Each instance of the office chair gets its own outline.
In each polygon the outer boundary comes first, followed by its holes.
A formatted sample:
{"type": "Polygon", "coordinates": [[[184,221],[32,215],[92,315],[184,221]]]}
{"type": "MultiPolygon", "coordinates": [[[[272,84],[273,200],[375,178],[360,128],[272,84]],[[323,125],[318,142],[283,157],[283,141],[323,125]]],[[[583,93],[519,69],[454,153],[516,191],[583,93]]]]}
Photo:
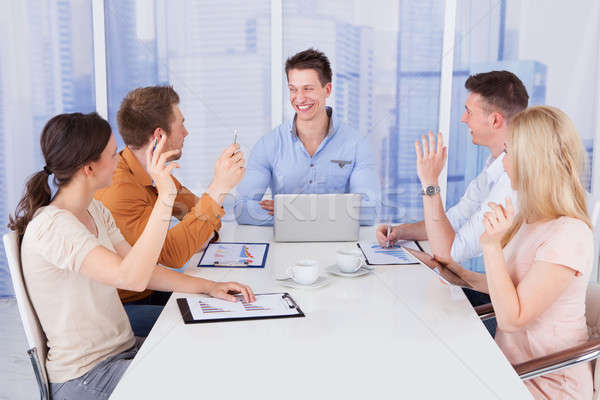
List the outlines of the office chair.
{"type": "Polygon", "coordinates": [[[600,259],[600,199],[596,200],[592,195],[588,193],[587,196],[587,201],[588,213],[592,224],[594,228],[594,266],[592,272],[591,279],[590,277],[591,282],[598,282],[600,276],[600,272],[598,271],[598,267],[600,259]]]}
{"type": "Polygon", "coordinates": [[[47,353],[47,340],[28,295],[24,282],[21,265],[20,252],[17,233],[13,231],[3,235],[3,241],[8,262],[10,274],[12,281],[20,315],[26,336],[28,347],[27,353],[30,359],[38,385],[40,392],[40,399],[45,400],[50,400],[49,389],[49,383],[46,371],[45,364],[47,353]]]}
{"type": "MultiPolygon", "coordinates": [[[[590,339],[584,343],[555,353],[514,365],[514,369],[522,380],[527,380],[585,362],[592,362],[593,371],[594,393],[594,400],[600,399],[599,389],[600,383],[600,364],[597,359],[600,357],[600,285],[591,282],[588,288],[586,298],[586,317],[590,339]]],[[[486,320],[495,316],[491,302],[487,304],[475,307],[475,310],[482,320],[486,320]]]]}

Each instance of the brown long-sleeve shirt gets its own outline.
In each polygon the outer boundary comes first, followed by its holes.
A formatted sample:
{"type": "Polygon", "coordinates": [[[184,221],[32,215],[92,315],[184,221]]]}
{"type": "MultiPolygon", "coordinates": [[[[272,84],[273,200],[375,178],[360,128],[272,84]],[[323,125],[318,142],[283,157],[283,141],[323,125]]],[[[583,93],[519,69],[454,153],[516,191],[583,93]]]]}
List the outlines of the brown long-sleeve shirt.
{"type": "MultiPolygon", "coordinates": [[[[95,198],[103,203],[110,211],[114,218],[119,229],[129,244],[133,245],[141,235],[147,223],[158,196],[157,190],[153,185],[151,178],[143,168],[127,146],[119,155],[119,162],[114,173],[112,185],[95,193],[95,198]]],[[[209,195],[205,194],[199,198],[173,178],[178,191],[173,208],[173,215],[181,221],[168,231],[158,262],[163,265],[176,268],[182,267],[221,227],[220,219],[225,213],[222,207],[217,204],[209,195]]],[[[149,296],[153,291],[136,292],[119,290],[120,296],[123,302],[135,301],[149,296]]]]}

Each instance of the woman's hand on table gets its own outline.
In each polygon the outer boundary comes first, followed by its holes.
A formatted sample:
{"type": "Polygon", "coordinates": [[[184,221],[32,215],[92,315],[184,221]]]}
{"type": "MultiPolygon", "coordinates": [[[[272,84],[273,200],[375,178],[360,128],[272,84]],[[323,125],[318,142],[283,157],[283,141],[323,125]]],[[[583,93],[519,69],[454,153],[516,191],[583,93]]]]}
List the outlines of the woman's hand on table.
{"type": "Polygon", "coordinates": [[[255,296],[251,288],[245,285],[241,284],[237,282],[213,282],[213,284],[210,288],[207,293],[208,294],[213,297],[233,302],[235,302],[239,299],[233,294],[238,294],[242,296],[245,302],[250,303],[256,301],[255,296]]]}

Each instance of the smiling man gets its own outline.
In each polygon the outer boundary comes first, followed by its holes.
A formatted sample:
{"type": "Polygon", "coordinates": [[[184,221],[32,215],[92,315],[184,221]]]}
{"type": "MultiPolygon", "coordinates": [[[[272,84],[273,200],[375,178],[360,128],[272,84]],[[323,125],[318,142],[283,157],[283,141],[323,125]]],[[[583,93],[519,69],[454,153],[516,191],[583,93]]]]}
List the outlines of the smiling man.
{"type": "Polygon", "coordinates": [[[270,187],[272,194],[292,194],[359,193],[363,195],[360,217],[361,225],[371,225],[375,222],[380,203],[379,180],[376,171],[374,155],[369,139],[340,121],[334,110],[325,104],[332,91],[332,72],[328,58],[321,52],[309,48],[289,58],[285,65],[291,104],[295,112],[294,117],[260,139],[254,147],[249,158],[245,177],[239,185],[235,206],[236,217],[239,224],[273,225],[273,200],[263,200],[264,192],[270,187]]]}

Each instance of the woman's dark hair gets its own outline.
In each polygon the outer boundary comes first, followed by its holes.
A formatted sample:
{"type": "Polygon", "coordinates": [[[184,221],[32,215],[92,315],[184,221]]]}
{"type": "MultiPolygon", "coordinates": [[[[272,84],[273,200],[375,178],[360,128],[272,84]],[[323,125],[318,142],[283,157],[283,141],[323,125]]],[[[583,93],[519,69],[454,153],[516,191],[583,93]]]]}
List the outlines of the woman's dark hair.
{"type": "Polygon", "coordinates": [[[76,172],[86,164],[99,159],[111,136],[111,128],[108,122],[96,113],[85,114],[77,113],[57,115],[48,121],[42,131],[40,142],[42,152],[45,162],[44,168],[30,177],[26,184],[25,192],[17,206],[14,216],[9,216],[9,229],[16,231],[20,237],[24,234],[26,227],[38,209],[49,204],[51,200],[51,192],[48,182],[49,175],[54,175],[53,182],[59,188],[69,183],[76,172]]]}

